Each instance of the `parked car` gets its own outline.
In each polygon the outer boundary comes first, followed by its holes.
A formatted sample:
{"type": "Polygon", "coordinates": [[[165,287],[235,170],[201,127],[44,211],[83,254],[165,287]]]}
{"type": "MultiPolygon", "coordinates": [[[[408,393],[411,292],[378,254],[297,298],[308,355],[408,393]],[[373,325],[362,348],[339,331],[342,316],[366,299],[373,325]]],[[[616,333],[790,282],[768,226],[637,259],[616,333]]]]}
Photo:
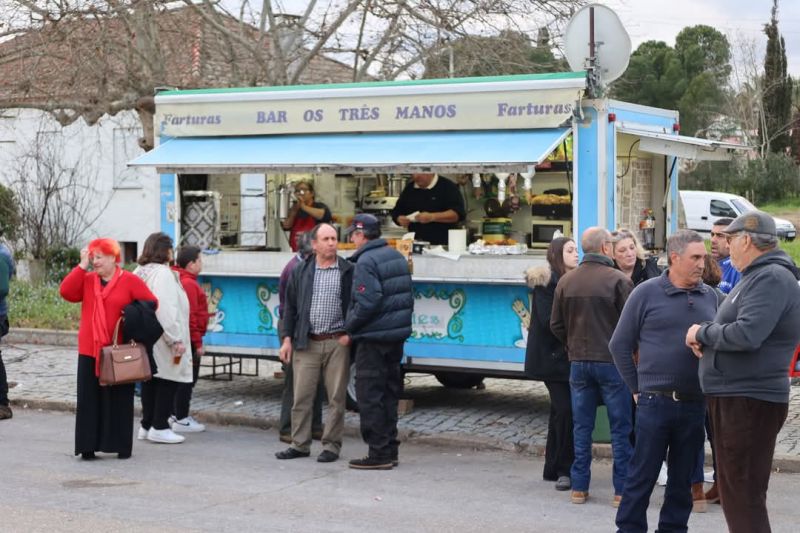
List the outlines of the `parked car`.
{"type": "MultiPolygon", "coordinates": [[[[743,197],[734,194],[711,191],[680,191],[680,195],[683,206],[687,228],[703,233],[710,233],[714,220],[724,217],[735,218],[748,211],[757,209],[753,204],[743,197]]],[[[778,237],[792,242],[796,236],[796,229],[792,222],[774,216],[778,237]]]]}

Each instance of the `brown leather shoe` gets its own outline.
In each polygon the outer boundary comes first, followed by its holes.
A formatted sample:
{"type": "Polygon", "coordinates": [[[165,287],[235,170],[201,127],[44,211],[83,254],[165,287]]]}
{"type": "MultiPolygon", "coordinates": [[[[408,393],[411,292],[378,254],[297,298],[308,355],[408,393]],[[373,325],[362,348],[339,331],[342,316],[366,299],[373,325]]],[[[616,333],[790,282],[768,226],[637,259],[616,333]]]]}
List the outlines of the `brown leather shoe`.
{"type": "Polygon", "coordinates": [[[717,488],[716,481],[709,490],[705,494],[705,498],[707,503],[714,504],[720,504],[720,496],[717,488]]]}
{"type": "Polygon", "coordinates": [[[7,419],[11,419],[13,415],[13,413],[10,407],[6,405],[0,405],[0,420],[7,419]]]}
{"type": "Polygon", "coordinates": [[[574,491],[574,489],[571,493],[571,503],[576,504],[584,504],[587,499],[589,494],[588,491],[574,491]]]}
{"type": "Polygon", "coordinates": [[[698,483],[693,483],[691,487],[692,496],[693,504],[692,512],[699,513],[705,513],[707,510],[707,501],[704,492],[704,485],[702,481],[698,483]]]}

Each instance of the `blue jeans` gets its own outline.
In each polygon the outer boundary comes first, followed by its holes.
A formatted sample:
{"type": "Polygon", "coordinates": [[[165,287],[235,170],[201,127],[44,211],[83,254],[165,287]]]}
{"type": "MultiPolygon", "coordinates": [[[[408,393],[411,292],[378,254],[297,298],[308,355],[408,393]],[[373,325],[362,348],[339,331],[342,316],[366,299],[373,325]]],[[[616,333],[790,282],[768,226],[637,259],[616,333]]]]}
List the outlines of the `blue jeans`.
{"type": "Polygon", "coordinates": [[[622,494],[632,450],[630,435],[632,428],[631,414],[632,410],[632,396],[613,363],[585,361],[572,361],[570,369],[570,380],[574,433],[574,459],[571,471],[572,490],[577,491],[588,491],[591,477],[592,442],[592,432],[594,428],[598,399],[602,399],[607,408],[610,426],[613,458],[613,482],[615,494],[622,494]]]}
{"type": "Polygon", "coordinates": [[[692,508],[691,481],[697,464],[698,452],[704,445],[705,401],[676,401],[669,397],[644,392],[639,395],[636,424],[636,445],[629,465],[628,476],[616,518],[616,525],[622,533],[647,531],[647,510],[651,494],[659,474],[662,461],[666,453],[668,470],[668,479],[659,518],[658,531],[686,532],[688,521],[692,508]]]}

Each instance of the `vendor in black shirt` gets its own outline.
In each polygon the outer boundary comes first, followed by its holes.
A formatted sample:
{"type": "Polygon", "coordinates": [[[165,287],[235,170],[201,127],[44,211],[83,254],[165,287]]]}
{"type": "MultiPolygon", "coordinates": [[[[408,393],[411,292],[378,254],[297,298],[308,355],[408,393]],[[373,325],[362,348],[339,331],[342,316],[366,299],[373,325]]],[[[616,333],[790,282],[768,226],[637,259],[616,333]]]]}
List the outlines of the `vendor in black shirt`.
{"type": "Polygon", "coordinates": [[[448,244],[448,230],[458,227],[458,223],[464,220],[466,214],[463,198],[457,186],[449,180],[431,173],[412,175],[413,181],[407,185],[401,194],[392,213],[392,218],[397,224],[407,228],[415,233],[415,239],[421,241],[427,241],[433,244],[448,244]]]}

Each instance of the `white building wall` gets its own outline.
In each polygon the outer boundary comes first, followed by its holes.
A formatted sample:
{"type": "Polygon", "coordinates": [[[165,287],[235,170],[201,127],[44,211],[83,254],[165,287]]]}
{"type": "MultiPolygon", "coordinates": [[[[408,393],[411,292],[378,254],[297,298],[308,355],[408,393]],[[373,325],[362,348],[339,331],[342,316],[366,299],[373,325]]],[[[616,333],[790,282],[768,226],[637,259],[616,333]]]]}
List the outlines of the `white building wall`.
{"type": "Polygon", "coordinates": [[[110,237],[122,242],[136,242],[139,254],[147,235],[160,229],[159,210],[159,178],[154,169],[135,169],[126,167],[126,163],[142,153],[136,141],[141,134],[141,126],[135,112],[124,112],[113,117],[105,116],[95,125],[90,127],[81,119],[63,128],[47,114],[37,110],[13,109],[0,112],[0,182],[7,186],[17,180],[21,163],[28,154],[35,153],[37,145],[57,147],[51,153],[57,154],[64,164],[77,169],[81,180],[89,184],[92,197],[87,215],[91,218],[99,217],[75,244],[78,248],[95,237],[110,237]]]}

